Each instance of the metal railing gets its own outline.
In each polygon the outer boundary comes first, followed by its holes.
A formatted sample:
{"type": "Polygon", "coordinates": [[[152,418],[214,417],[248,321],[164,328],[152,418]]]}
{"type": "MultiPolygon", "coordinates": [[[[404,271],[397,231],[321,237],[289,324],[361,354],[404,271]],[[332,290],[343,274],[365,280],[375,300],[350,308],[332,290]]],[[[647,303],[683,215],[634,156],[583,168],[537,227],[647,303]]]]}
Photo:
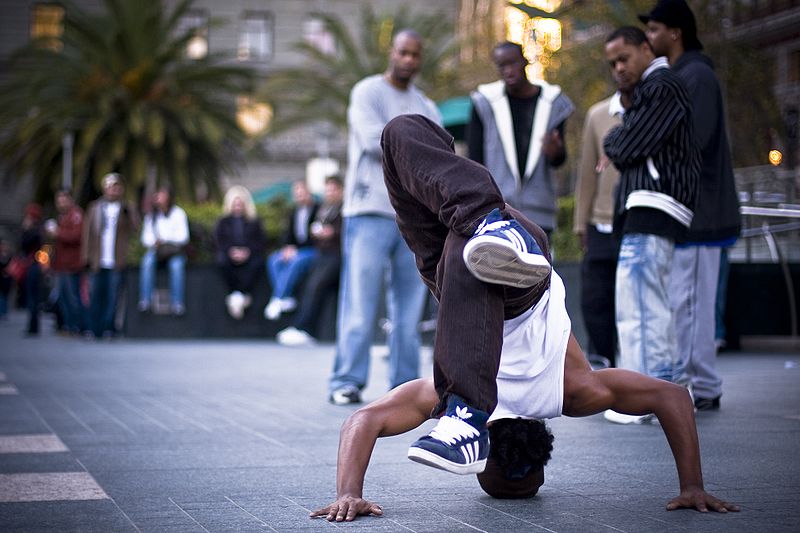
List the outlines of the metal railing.
{"type": "Polygon", "coordinates": [[[793,338],[798,338],[798,318],[794,286],[789,265],[787,254],[783,253],[777,240],[775,234],[800,230],[800,207],[782,204],[775,208],[747,206],[741,206],[740,211],[744,217],[764,217],[759,227],[746,227],[742,230],[741,235],[748,250],[748,260],[751,239],[758,237],[763,237],[766,243],[773,261],[779,263],[786,285],[790,316],[791,334],[793,338]],[[770,218],[786,218],[793,221],[776,224],[770,224],[770,218]]]}

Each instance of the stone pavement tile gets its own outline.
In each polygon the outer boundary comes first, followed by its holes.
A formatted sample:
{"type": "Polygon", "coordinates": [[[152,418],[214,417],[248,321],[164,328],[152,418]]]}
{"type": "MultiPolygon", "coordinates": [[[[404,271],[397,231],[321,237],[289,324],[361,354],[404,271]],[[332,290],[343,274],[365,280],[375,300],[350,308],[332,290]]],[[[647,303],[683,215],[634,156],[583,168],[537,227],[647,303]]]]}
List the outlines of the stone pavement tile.
{"type": "Polygon", "coordinates": [[[434,499],[422,501],[416,500],[411,500],[391,502],[391,510],[387,512],[387,517],[408,528],[416,531],[427,530],[449,531],[484,530],[491,524],[491,530],[504,531],[531,529],[534,523],[508,513],[502,513],[494,509],[480,505],[476,505],[474,497],[465,497],[458,501],[450,501],[444,502],[434,499]]]}
{"type": "Polygon", "coordinates": [[[214,505],[206,503],[195,505],[179,502],[175,502],[180,510],[193,521],[210,531],[219,532],[225,532],[246,531],[259,529],[263,530],[266,522],[244,512],[232,504],[224,505],[214,505]]]}
{"type": "Polygon", "coordinates": [[[303,456],[289,449],[268,444],[254,444],[242,443],[238,446],[219,447],[197,443],[176,447],[163,443],[156,445],[142,445],[95,447],[90,449],[72,448],[72,452],[92,471],[180,470],[193,469],[219,469],[252,468],[276,466],[302,466],[308,462],[303,456]]]}
{"type": "Polygon", "coordinates": [[[0,454],[19,453],[39,453],[66,452],[68,450],[62,441],[55,434],[35,434],[31,435],[14,435],[0,436],[0,454]]]}
{"type": "Polygon", "coordinates": [[[85,470],[81,464],[69,453],[37,453],[33,454],[7,454],[0,456],[0,474],[31,473],[72,472],[84,472],[85,470]]]}
{"type": "Polygon", "coordinates": [[[30,473],[0,474],[0,502],[19,502],[73,500],[92,500],[109,498],[88,472],[65,472],[51,473],[30,473]]]}
{"type": "Polygon", "coordinates": [[[25,503],[0,503],[0,532],[20,532],[31,533],[35,532],[84,533],[121,533],[136,532],[135,528],[114,503],[109,500],[98,500],[94,501],[47,502],[25,503]]]}
{"type": "Polygon", "coordinates": [[[37,434],[52,433],[47,426],[36,414],[32,409],[26,398],[22,396],[0,396],[0,435],[37,434]]]}

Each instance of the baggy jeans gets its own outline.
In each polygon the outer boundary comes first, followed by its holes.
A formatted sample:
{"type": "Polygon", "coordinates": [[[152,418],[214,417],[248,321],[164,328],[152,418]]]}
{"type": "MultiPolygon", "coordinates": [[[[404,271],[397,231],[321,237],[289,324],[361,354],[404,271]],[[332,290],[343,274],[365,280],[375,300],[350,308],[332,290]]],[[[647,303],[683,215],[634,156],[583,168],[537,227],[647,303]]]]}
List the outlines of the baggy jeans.
{"type": "Polygon", "coordinates": [[[677,336],[677,344],[679,351],[687,359],[686,368],[695,398],[713,399],[722,394],[722,381],[716,369],[716,302],[721,250],[720,246],[687,246],[676,248],[673,262],[670,292],[677,336]]]}
{"type": "Polygon", "coordinates": [[[451,394],[458,394],[472,407],[491,413],[497,404],[497,380],[503,336],[503,321],[519,315],[536,303],[549,285],[549,277],[532,288],[522,289],[481,282],[469,272],[462,258],[464,245],[487,214],[496,207],[517,219],[531,233],[549,260],[547,240],[541,228],[507,205],[486,167],[454,154],[452,136],[431,121],[419,115],[403,115],[389,122],[383,132],[384,177],[401,234],[416,257],[417,268],[424,281],[439,302],[434,350],[434,382],[440,401],[432,414],[442,413],[451,394]]]}
{"type": "Polygon", "coordinates": [[[670,239],[656,235],[635,233],[623,235],[620,249],[616,277],[616,319],[620,351],[619,367],[676,383],[685,384],[684,361],[677,347],[669,294],[669,284],[674,251],[674,242],[670,239]]]}

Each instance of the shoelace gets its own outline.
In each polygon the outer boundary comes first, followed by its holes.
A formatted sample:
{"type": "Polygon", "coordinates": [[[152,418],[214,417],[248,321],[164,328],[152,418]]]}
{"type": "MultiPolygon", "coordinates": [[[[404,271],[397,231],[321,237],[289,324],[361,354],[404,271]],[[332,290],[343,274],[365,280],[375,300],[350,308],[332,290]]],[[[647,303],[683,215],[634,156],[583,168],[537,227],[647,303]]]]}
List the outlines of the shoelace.
{"type": "Polygon", "coordinates": [[[454,445],[459,441],[465,439],[479,436],[480,434],[478,430],[458,417],[452,416],[445,416],[441,418],[436,426],[429,435],[430,437],[450,445],[454,445]]]}

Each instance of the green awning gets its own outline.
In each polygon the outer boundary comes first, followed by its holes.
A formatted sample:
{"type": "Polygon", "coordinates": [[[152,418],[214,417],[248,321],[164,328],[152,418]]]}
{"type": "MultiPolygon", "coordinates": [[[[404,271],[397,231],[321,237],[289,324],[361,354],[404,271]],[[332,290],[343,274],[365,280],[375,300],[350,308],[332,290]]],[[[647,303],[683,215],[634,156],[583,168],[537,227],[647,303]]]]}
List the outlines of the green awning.
{"type": "Polygon", "coordinates": [[[290,201],[292,197],[291,188],[292,190],[292,184],[290,180],[269,185],[252,193],[254,203],[259,204],[267,203],[278,197],[282,197],[290,201]]]}
{"type": "Polygon", "coordinates": [[[445,128],[451,128],[455,126],[465,126],[470,121],[472,103],[468,96],[461,96],[452,98],[442,101],[437,104],[443,120],[443,124],[445,128]]]}

